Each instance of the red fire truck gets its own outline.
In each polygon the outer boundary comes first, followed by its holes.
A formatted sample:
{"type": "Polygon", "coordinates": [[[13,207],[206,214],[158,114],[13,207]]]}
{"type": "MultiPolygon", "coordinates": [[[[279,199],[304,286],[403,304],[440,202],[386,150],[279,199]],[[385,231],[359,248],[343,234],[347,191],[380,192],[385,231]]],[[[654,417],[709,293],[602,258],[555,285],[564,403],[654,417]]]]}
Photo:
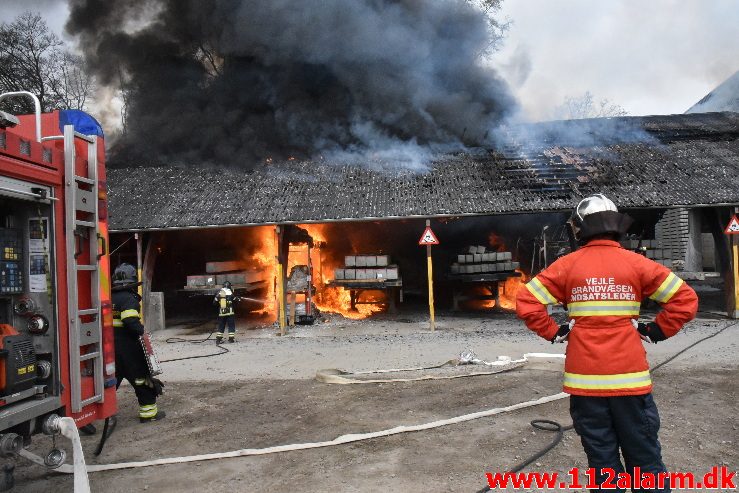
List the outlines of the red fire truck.
{"type": "Polygon", "coordinates": [[[0,455],[10,457],[29,444],[32,435],[38,433],[55,434],[54,422],[58,416],[72,417],[80,427],[112,415],[116,412],[115,364],[109,270],[104,143],[102,132],[94,119],[82,111],[64,110],[41,114],[38,98],[27,92],[0,94],[0,99],[28,98],[34,101],[36,114],[21,116],[0,112],[0,455]]]}

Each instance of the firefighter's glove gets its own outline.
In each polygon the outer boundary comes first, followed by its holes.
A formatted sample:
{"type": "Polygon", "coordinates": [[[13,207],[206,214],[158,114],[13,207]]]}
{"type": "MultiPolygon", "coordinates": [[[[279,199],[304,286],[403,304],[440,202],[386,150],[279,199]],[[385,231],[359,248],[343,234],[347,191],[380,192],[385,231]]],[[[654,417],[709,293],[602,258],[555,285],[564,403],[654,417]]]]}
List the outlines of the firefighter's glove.
{"type": "Polygon", "coordinates": [[[156,396],[161,396],[164,392],[164,383],[159,379],[152,377],[146,379],[146,384],[155,391],[156,396]]]}
{"type": "Polygon", "coordinates": [[[550,340],[552,344],[557,343],[563,343],[566,341],[571,330],[570,323],[560,325],[558,330],[554,337],[550,340]]]}
{"type": "Polygon", "coordinates": [[[642,323],[638,323],[637,330],[639,333],[641,338],[647,342],[655,344],[666,339],[666,337],[659,326],[654,322],[650,322],[646,324],[642,323]]]}

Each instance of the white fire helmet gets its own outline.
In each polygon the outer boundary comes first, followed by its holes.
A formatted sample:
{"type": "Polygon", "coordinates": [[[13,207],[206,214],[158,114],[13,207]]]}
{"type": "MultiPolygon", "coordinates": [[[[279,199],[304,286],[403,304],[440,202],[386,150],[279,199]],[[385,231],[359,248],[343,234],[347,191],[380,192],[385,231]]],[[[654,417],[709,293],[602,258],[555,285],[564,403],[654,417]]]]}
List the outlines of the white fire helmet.
{"type": "Polygon", "coordinates": [[[590,214],[608,211],[618,212],[616,205],[609,199],[602,194],[595,194],[581,200],[578,204],[575,210],[575,214],[580,221],[590,214]]]}

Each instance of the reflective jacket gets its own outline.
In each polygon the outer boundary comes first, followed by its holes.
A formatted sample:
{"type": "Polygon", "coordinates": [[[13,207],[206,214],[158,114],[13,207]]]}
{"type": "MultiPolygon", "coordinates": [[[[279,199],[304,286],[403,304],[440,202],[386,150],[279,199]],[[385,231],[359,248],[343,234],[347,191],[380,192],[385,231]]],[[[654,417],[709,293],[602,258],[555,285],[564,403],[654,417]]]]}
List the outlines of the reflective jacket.
{"type": "Polygon", "coordinates": [[[618,242],[607,240],[592,240],[579,250],[557,260],[517,292],[516,312],[529,328],[547,340],[554,338],[559,326],[547,313],[547,305],[562,303],[575,323],[568,337],[564,378],[564,391],[573,395],[602,396],[639,395],[651,392],[652,384],[645,349],[632,321],[638,319],[642,300],[648,297],[662,306],[655,320],[666,337],[671,337],[696,315],[698,303],[694,290],[668,268],[640,255],[622,248],[618,242]]]}
{"type": "Polygon", "coordinates": [[[219,316],[229,316],[235,314],[233,306],[234,298],[233,291],[227,288],[222,288],[215,297],[214,302],[218,307],[219,312],[219,316]]]}
{"type": "Polygon", "coordinates": [[[113,290],[112,294],[113,314],[113,324],[116,336],[121,335],[138,336],[144,334],[144,327],[141,321],[140,310],[140,298],[138,294],[128,289],[113,290]]]}

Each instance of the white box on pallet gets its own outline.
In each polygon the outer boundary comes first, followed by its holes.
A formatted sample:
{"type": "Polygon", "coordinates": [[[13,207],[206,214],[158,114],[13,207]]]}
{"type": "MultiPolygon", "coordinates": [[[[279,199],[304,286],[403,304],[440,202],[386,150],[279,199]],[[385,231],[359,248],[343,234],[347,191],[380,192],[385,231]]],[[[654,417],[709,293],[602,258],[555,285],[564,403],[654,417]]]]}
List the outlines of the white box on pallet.
{"type": "Polygon", "coordinates": [[[498,260],[510,261],[512,259],[512,255],[511,252],[498,252],[498,260]]]}
{"type": "Polygon", "coordinates": [[[367,257],[364,255],[357,255],[356,258],[356,266],[359,267],[366,267],[367,265],[367,257]]]}
{"type": "Polygon", "coordinates": [[[334,278],[337,280],[343,280],[345,279],[344,275],[345,269],[340,268],[336,268],[335,270],[334,268],[334,278]]]}
{"type": "Polygon", "coordinates": [[[357,279],[356,274],[356,269],[352,268],[350,269],[344,269],[344,276],[345,280],[353,280],[357,279]]]}
{"type": "Polygon", "coordinates": [[[367,255],[365,258],[365,265],[368,267],[376,267],[377,265],[377,257],[372,255],[367,255]]]}
{"type": "Polygon", "coordinates": [[[376,279],[379,279],[383,280],[387,278],[387,269],[385,268],[377,268],[376,270],[375,268],[375,273],[376,279]]]}
{"type": "Polygon", "coordinates": [[[389,264],[389,256],[387,255],[378,255],[376,258],[376,265],[379,267],[387,267],[389,264]]]}
{"type": "Polygon", "coordinates": [[[356,256],[352,255],[348,255],[350,256],[345,256],[345,266],[348,267],[355,267],[356,265],[356,256]]]}
{"type": "Polygon", "coordinates": [[[482,254],[476,253],[477,254],[473,254],[473,260],[475,263],[479,263],[482,262],[482,254]]]}
{"type": "Polygon", "coordinates": [[[361,268],[362,269],[358,269],[360,268],[356,269],[356,279],[359,280],[364,280],[368,279],[367,269],[361,268]]]}
{"type": "Polygon", "coordinates": [[[472,254],[466,254],[466,262],[469,263],[473,263],[474,261],[474,255],[472,254]]]}
{"type": "Polygon", "coordinates": [[[457,262],[461,264],[467,263],[466,262],[466,255],[464,254],[461,254],[457,255],[457,262]]]}
{"type": "Polygon", "coordinates": [[[386,270],[386,278],[389,280],[395,280],[399,279],[399,274],[398,267],[396,266],[389,266],[386,270]]]}

